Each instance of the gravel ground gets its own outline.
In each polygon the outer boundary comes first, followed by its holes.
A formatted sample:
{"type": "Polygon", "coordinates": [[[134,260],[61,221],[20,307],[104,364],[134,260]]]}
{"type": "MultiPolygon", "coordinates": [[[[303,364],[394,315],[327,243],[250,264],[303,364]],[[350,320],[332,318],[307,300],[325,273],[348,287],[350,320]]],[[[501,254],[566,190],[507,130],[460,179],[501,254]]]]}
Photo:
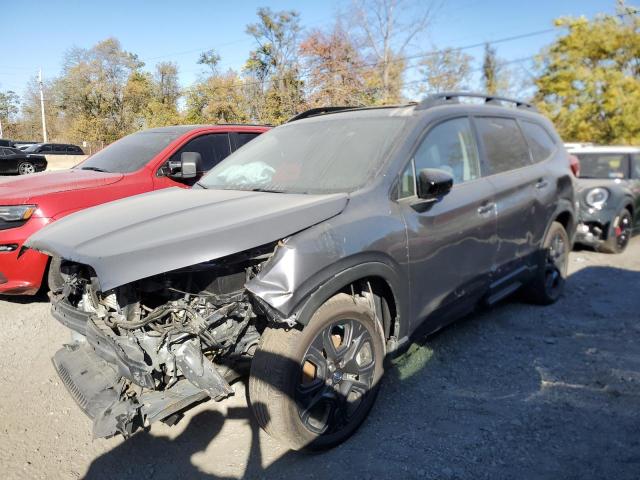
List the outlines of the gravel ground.
{"type": "Polygon", "coordinates": [[[387,372],[377,404],[367,422],[346,444],[328,452],[313,455],[291,452],[261,432],[248,414],[244,384],[235,384],[236,396],[223,403],[208,402],[195,408],[174,428],[159,424],[125,442],[120,438],[92,441],[89,421],[78,409],[55,374],[49,359],[69,334],[48,315],[48,306],[43,300],[0,300],[0,364],[3,368],[0,380],[0,464],[2,478],[207,478],[460,478],[464,479],[501,478],[636,479],[640,477],[640,238],[635,238],[625,255],[613,256],[584,251],[571,254],[571,275],[565,296],[556,306],[540,308],[509,301],[493,309],[470,317],[413,346],[387,372]]]}

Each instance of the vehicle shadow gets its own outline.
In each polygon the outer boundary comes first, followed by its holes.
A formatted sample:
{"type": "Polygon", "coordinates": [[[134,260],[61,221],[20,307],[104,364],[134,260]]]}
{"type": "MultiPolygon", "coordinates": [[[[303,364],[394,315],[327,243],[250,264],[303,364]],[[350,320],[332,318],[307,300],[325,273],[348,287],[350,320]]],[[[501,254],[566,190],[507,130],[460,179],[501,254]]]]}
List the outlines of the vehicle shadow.
{"type": "Polygon", "coordinates": [[[45,303],[49,303],[49,299],[46,292],[39,292],[34,295],[4,295],[0,294],[0,301],[3,301],[11,303],[20,304],[45,303]]]}
{"type": "Polygon", "coordinates": [[[565,296],[555,306],[543,308],[507,301],[490,310],[477,313],[426,338],[416,338],[402,355],[388,361],[379,399],[370,417],[352,438],[334,450],[313,454],[289,451],[268,463],[270,443],[260,439],[260,430],[248,407],[229,408],[227,416],[208,410],[194,415],[178,438],[158,437],[144,431],[93,461],[85,478],[183,478],[206,479],[231,478],[208,473],[193,464],[191,456],[206,449],[219,435],[225,421],[241,419],[250,424],[250,448],[237,459],[244,464],[242,478],[635,478],[640,462],[637,452],[639,424],[640,383],[620,380],[618,370],[633,379],[640,379],[640,342],[626,340],[640,337],[639,321],[628,312],[640,312],[640,299],[614,297],[619,282],[640,286],[640,273],[611,267],[587,267],[571,275],[565,296]],[[598,300],[590,299],[590,290],[598,290],[598,300]]]}

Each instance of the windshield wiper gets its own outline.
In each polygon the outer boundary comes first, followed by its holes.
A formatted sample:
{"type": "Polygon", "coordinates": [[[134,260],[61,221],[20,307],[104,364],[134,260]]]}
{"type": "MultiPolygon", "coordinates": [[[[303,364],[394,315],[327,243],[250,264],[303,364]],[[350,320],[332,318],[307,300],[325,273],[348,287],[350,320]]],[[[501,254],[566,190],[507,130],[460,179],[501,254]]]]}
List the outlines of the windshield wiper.
{"type": "Polygon", "coordinates": [[[209,188],[200,182],[196,182],[195,185],[199,186],[199,187],[204,189],[208,189],[209,188]]]}
{"type": "Polygon", "coordinates": [[[285,191],[283,190],[272,189],[262,188],[253,188],[249,191],[257,192],[276,193],[285,193],[285,191]]]}
{"type": "Polygon", "coordinates": [[[99,172],[106,173],[112,173],[104,169],[97,167],[82,167],[79,169],[84,170],[86,170],[99,172]]]}

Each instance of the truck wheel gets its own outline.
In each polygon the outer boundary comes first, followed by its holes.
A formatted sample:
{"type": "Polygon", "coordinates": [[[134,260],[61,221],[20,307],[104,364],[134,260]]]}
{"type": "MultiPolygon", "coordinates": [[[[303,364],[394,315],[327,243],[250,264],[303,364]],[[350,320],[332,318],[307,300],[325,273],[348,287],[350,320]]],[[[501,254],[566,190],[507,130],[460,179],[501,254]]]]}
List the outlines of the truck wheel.
{"type": "Polygon", "coordinates": [[[383,372],[383,364],[385,352],[383,331],[366,299],[340,293],[329,299],[316,311],[308,325],[303,330],[278,328],[267,328],[252,363],[249,384],[249,395],[252,410],[259,424],[268,434],[295,449],[318,449],[329,448],[342,442],[352,435],[365,418],[374,404],[383,372]]]}
{"type": "Polygon", "coordinates": [[[18,172],[21,176],[22,175],[32,174],[36,172],[35,166],[32,163],[28,162],[23,162],[19,164],[18,168],[18,172]]]}
{"type": "Polygon", "coordinates": [[[625,208],[623,208],[611,223],[606,241],[598,247],[598,250],[605,253],[617,254],[621,253],[626,249],[632,234],[632,220],[630,212],[625,208]]]}
{"type": "Polygon", "coordinates": [[[530,302],[541,305],[549,305],[555,303],[563,293],[567,274],[569,255],[571,248],[568,235],[562,224],[558,222],[553,222],[546,235],[543,244],[544,254],[545,258],[543,267],[536,272],[535,277],[530,284],[526,286],[524,292],[525,296],[530,302]]]}
{"type": "Polygon", "coordinates": [[[49,263],[47,278],[47,283],[50,291],[55,292],[62,290],[64,284],[64,280],[61,274],[60,268],[62,259],[56,256],[53,256],[49,263]]]}

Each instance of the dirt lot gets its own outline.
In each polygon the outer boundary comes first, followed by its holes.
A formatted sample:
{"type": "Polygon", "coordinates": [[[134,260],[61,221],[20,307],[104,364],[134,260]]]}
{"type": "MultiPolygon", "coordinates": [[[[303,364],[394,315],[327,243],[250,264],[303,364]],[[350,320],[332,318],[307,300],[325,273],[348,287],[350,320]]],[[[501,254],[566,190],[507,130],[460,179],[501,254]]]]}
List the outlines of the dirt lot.
{"type": "Polygon", "coordinates": [[[220,404],[209,402],[199,406],[173,429],[160,424],[124,443],[120,438],[92,441],[89,420],[83,416],[54,373],[49,358],[67,338],[66,330],[48,316],[48,305],[41,300],[0,301],[0,366],[0,464],[3,478],[270,478],[465,478],[639,479],[640,475],[640,238],[636,238],[622,257],[577,251],[571,257],[571,276],[565,297],[554,307],[539,308],[510,301],[493,310],[469,317],[419,344],[397,360],[384,381],[380,398],[370,417],[357,434],[343,446],[322,454],[312,455],[290,452],[260,432],[249,416],[242,384],[236,384],[236,397],[220,404]]]}

